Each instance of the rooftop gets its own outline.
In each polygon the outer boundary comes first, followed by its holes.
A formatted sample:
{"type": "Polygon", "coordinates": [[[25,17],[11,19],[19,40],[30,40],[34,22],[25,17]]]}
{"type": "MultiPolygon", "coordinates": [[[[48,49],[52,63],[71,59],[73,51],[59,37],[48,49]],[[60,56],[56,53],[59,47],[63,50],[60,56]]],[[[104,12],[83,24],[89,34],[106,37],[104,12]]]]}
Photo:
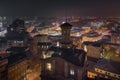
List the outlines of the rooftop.
{"type": "Polygon", "coordinates": [[[85,57],[86,53],[82,50],[80,49],[66,48],[50,47],[52,48],[49,48],[48,52],[50,50],[55,52],[53,53],[52,57],[58,57],[62,58],[67,61],[77,66],[83,66],[84,64],[85,57]],[[59,55],[59,53],[60,53],[60,54],[59,55]],[[80,56],[81,56],[81,57],[80,58],[80,56]]]}
{"type": "MultiPolygon", "coordinates": [[[[114,67],[115,65],[112,65],[110,61],[104,59],[100,59],[100,61],[99,59],[96,65],[95,64],[96,67],[101,69],[107,71],[115,73],[120,74],[120,69],[117,69],[114,67]]],[[[116,66],[117,66],[118,65],[116,65],[116,66]]]]}
{"type": "Polygon", "coordinates": [[[17,52],[23,52],[26,51],[24,50],[28,48],[26,47],[11,47],[7,49],[6,50],[6,51],[10,51],[17,52]]]}
{"type": "Polygon", "coordinates": [[[6,34],[7,41],[8,40],[20,40],[18,41],[24,40],[25,37],[28,33],[24,31],[23,31],[20,33],[16,31],[12,31],[6,34]]]}

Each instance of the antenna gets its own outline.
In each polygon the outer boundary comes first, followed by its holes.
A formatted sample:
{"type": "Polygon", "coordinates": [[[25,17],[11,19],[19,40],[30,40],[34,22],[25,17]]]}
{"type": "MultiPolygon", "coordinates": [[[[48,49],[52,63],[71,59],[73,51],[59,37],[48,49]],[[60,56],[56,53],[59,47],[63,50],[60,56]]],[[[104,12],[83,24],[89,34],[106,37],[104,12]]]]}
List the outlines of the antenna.
{"type": "Polygon", "coordinates": [[[67,9],[65,9],[65,13],[66,21],[67,23],[67,9]]]}

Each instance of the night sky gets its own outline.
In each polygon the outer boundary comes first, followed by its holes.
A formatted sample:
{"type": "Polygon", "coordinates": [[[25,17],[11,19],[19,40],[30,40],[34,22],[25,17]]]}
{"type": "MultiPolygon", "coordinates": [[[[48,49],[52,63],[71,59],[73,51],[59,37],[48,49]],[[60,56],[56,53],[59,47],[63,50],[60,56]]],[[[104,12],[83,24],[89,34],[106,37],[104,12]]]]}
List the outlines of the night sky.
{"type": "Polygon", "coordinates": [[[120,16],[120,0],[0,0],[0,15],[3,16],[51,16],[49,17],[54,16],[65,16],[65,12],[67,11],[67,15],[70,16],[120,16]]]}

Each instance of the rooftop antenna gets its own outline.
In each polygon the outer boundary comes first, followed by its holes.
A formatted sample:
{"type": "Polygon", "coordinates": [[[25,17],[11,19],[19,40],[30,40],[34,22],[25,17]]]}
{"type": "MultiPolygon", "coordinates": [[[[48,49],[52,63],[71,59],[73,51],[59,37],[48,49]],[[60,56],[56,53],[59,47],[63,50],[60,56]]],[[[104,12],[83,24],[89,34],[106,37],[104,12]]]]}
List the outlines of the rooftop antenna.
{"type": "Polygon", "coordinates": [[[67,17],[67,9],[65,9],[65,12],[66,22],[66,24],[68,20],[67,17]]]}

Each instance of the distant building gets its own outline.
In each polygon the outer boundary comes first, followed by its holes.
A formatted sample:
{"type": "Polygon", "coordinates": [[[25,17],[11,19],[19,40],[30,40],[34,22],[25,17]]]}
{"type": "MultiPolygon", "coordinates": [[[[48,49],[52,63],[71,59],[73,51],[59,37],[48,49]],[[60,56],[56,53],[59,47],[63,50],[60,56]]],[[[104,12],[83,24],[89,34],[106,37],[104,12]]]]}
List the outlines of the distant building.
{"type": "MultiPolygon", "coordinates": [[[[99,59],[101,60],[98,60],[97,64],[93,65],[95,66],[93,67],[89,70],[87,75],[90,79],[101,80],[119,80],[120,78],[120,74],[119,70],[116,69],[115,66],[114,66],[108,61],[103,59],[99,59]]],[[[117,66],[117,65],[116,64],[116,66],[117,66]]]]}
{"type": "Polygon", "coordinates": [[[4,23],[0,22],[0,28],[3,27],[3,24],[4,23]]]}
{"type": "MultiPolygon", "coordinates": [[[[101,80],[101,79],[105,80],[103,79],[110,80],[119,80],[120,78],[120,68],[119,70],[120,64],[119,66],[120,60],[120,50],[119,52],[120,45],[118,44],[108,43],[104,42],[99,45],[102,45],[100,52],[99,51],[97,52],[96,53],[96,54],[94,52],[91,51],[95,51],[97,50],[91,49],[90,49],[92,54],[93,53],[94,53],[94,54],[88,55],[87,58],[87,65],[88,63],[87,70],[87,74],[88,78],[99,80],[99,79],[101,80]],[[100,57],[101,58],[97,57],[96,56],[96,55],[97,53],[100,57]]],[[[88,52],[87,54],[89,54],[88,52]]]]}
{"type": "Polygon", "coordinates": [[[101,35],[97,32],[96,32],[93,30],[92,30],[87,33],[82,35],[82,40],[83,42],[86,41],[94,42],[100,40],[101,39],[101,35]]]}
{"type": "Polygon", "coordinates": [[[101,42],[87,42],[89,41],[83,43],[83,48],[87,53],[87,57],[91,57],[97,59],[101,58],[102,51],[102,47],[103,43],[101,42]]]}
{"type": "Polygon", "coordinates": [[[14,21],[13,22],[7,29],[7,34],[6,35],[8,46],[8,47],[17,46],[21,46],[22,47],[27,45],[27,38],[29,37],[28,33],[27,33],[24,25],[24,21],[21,19],[17,19],[14,21]]]}
{"type": "Polygon", "coordinates": [[[47,35],[37,34],[39,35],[34,36],[34,37],[30,44],[30,51],[34,54],[38,54],[39,53],[38,50],[39,52],[38,43],[46,43],[51,41],[49,40],[47,35]]]}
{"type": "Polygon", "coordinates": [[[6,39],[7,41],[7,48],[5,52],[6,54],[3,56],[1,57],[0,55],[0,80],[26,80],[28,76],[27,77],[28,64],[28,60],[29,54],[30,54],[28,50],[29,50],[28,45],[29,47],[28,43],[28,39],[30,38],[28,33],[27,33],[24,25],[24,21],[20,19],[16,19],[7,29],[6,39]],[[2,65],[4,62],[4,60],[7,60],[6,64],[2,65]]]}
{"type": "Polygon", "coordinates": [[[120,44],[120,31],[118,32],[114,31],[109,32],[111,33],[111,43],[120,44]]]}

